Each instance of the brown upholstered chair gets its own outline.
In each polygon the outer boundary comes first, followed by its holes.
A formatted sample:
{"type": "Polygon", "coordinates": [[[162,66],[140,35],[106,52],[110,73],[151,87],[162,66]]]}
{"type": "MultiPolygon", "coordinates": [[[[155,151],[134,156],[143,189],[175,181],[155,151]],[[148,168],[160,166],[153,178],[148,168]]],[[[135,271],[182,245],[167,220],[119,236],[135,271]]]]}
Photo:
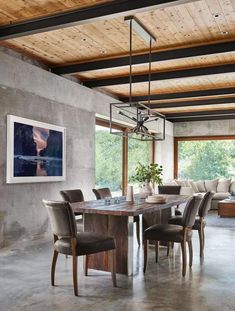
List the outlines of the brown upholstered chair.
{"type": "Polygon", "coordinates": [[[192,235],[192,227],[194,224],[197,211],[197,207],[195,203],[195,197],[191,197],[185,208],[184,213],[182,219],[182,225],[162,224],[157,224],[150,227],[145,230],[144,235],[144,272],[146,271],[148,256],[148,246],[149,240],[156,240],[156,262],[158,261],[159,241],[172,242],[181,243],[182,255],[183,260],[182,261],[182,275],[185,276],[186,270],[187,259],[186,254],[186,241],[188,244],[190,259],[189,266],[192,266],[193,257],[192,240],[191,241],[192,235]]]}
{"type": "MultiPolygon", "coordinates": [[[[204,196],[200,203],[198,210],[198,215],[195,220],[195,224],[193,225],[192,230],[197,230],[199,235],[200,249],[200,257],[203,257],[204,253],[205,238],[204,229],[206,225],[205,217],[207,216],[209,210],[211,205],[211,201],[215,193],[211,192],[207,192],[204,196]]],[[[168,222],[169,224],[182,225],[182,217],[178,216],[177,216],[170,218],[168,222]]]]}
{"type": "MultiPolygon", "coordinates": [[[[104,197],[112,197],[112,196],[111,192],[109,188],[102,188],[98,189],[92,189],[92,190],[95,195],[97,200],[104,199],[106,198],[104,197]]],[[[140,247],[140,220],[139,216],[134,216],[134,221],[136,224],[136,235],[138,244],[140,247]]]]}
{"type": "MultiPolygon", "coordinates": [[[[74,189],[70,190],[61,190],[60,193],[64,201],[66,201],[70,203],[81,202],[83,202],[84,201],[84,197],[82,191],[79,189],[74,189]]],[[[80,213],[75,212],[75,216],[79,215],[83,215],[80,213]]]]}
{"type": "Polygon", "coordinates": [[[113,286],[116,286],[116,263],[115,242],[112,237],[105,236],[92,232],[85,232],[77,233],[75,217],[69,202],[60,202],[48,201],[42,200],[47,210],[51,225],[54,238],[54,251],[51,269],[51,285],[54,286],[55,282],[55,271],[57,258],[59,253],[67,255],[72,255],[73,278],[74,292],[76,296],[78,295],[77,274],[77,256],[86,256],[84,261],[85,275],[87,275],[88,269],[88,255],[109,250],[109,257],[112,276],[113,286]]]}
{"type": "Polygon", "coordinates": [[[104,197],[112,197],[112,196],[111,192],[109,188],[102,188],[98,189],[94,189],[92,190],[95,195],[97,200],[104,199],[106,198],[104,197]]]}
{"type": "MultiPolygon", "coordinates": [[[[158,186],[158,190],[159,194],[163,194],[178,195],[180,194],[181,186],[177,185],[170,185],[168,186],[158,186]]],[[[179,207],[177,204],[175,211],[175,215],[181,216],[182,214],[180,210],[179,211],[179,207]]]]}

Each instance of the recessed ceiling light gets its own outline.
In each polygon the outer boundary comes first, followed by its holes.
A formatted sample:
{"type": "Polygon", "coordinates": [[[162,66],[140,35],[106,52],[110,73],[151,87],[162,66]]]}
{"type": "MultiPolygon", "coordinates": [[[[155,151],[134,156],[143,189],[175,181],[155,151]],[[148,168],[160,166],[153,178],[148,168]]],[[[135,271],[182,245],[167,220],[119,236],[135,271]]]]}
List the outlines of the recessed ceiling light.
{"type": "Polygon", "coordinates": [[[106,54],[106,50],[104,49],[100,49],[100,53],[102,54],[106,54]]]}
{"type": "Polygon", "coordinates": [[[214,15],[215,19],[216,18],[220,16],[220,15],[221,14],[217,13],[215,14],[214,15]]]}
{"type": "Polygon", "coordinates": [[[228,31],[221,31],[220,34],[223,35],[228,35],[229,34],[228,31]]]}
{"type": "Polygon", "coordinates": [[[86,38],[82,38],[82,39],[79,40],[83,42],[86,41],[86,38]]]}

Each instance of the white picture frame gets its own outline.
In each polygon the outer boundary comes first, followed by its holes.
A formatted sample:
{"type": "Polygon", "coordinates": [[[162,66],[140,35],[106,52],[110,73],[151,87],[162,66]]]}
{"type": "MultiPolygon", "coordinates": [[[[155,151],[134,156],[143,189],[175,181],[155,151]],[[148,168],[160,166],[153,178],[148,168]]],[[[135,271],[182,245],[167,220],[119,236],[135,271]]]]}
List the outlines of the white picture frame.
{"type": "Polygon", "coordinates": [[[66,128],[59,126],[33,120],[12,115],[7,115],[7,158],[6,181],[8,183],[23,183],[46,182],[51,182],[64,181],[66,178],[66,128]]]}

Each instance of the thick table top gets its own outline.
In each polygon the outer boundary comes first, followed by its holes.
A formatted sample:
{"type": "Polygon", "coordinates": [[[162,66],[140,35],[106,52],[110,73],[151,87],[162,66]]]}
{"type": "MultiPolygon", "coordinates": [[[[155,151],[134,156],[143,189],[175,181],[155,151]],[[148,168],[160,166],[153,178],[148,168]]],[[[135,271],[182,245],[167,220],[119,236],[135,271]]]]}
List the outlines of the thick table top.
{"type": "Polygon", "coordinates": [[[122,201],[118,203],[107,205],[105,205],[105,201],[103,200],[86,201],[82,202],[72,203],[71,205],[74,211],[74,212],[98,214],[120,216],[136,216],[142,214],[159,210],[182,204],[187,202],[190,196],[177,195],[166,195],[166,203],[156,204],[158,203],[148,203],[143,199],[136,200],[133,202],[122,201]]]}

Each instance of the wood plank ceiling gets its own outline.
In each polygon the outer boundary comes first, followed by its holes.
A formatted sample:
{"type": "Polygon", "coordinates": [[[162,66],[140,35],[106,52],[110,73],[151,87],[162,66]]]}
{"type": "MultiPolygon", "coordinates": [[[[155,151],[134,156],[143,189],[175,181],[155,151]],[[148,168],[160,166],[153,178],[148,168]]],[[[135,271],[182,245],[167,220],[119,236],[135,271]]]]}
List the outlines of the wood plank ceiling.
{"type": "MultiPolygon", "coordinates": [[[[151,93],[151,107],[164,114],[172,122],[202,119],[214,119],[234,117],[235,105],[235,6],[233,0],[203,0],[194,2],[176,3],[166,6],[135,13],[136,18],[152,33],[158,38],[153,47],[153,55],[151,93]]],[[[47,31],[27,35],[21,34],[14,35],[7,39],[1,33],[6,28],[20,22],[27,22],[33,19],[66,12],[104,5],[111,5],[125,1],[85,0],[69,0],[65,1],[47,0],[38,0],[34,1],[26,0],[0,0],[0,41],[0,45],[13,49],[41,61],[50,67],[52,71],[58,74],[69,74],[76,77],[85,85],[110,94],[124,101],[128,101],[129,89],[128,79],[129,75],[128,58],[129,52],[129,28],[123,18],[128,12],[112,16],[82,22],[73,26],[66,27],[62,25],[56,29],[44,29],[47,31]]],[[[148,68],[147,59],[148,47],[146,42],[135,32],[133,38],[134,61],[133,74],[133,99],[146,102],[148,89],[147,78],[148,68]]]]}

